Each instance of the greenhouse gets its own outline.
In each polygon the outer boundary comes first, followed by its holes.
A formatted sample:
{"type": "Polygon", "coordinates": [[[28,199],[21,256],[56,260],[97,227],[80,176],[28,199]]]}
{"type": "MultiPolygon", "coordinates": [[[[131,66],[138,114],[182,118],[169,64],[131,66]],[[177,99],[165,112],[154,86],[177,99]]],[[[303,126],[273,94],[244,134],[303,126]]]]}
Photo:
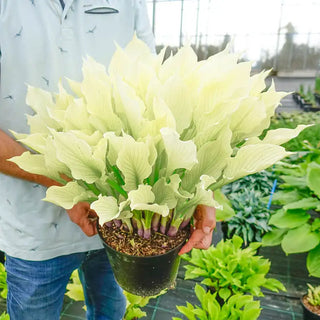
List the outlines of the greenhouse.
{"type": "Polygon", "coordinates": [[[318,22],[320,2],[316,0],[62,0],[0,1],[1,96],[0,115],[0,296],[0,320],[69,320],[74,319],[145,320],[320,320],[320,26],[318,22]]]}

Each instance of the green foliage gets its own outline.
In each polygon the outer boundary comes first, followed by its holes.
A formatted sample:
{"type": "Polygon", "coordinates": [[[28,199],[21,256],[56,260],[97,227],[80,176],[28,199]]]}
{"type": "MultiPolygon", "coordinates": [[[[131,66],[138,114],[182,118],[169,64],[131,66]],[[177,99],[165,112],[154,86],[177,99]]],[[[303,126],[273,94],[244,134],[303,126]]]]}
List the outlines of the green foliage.
{"type": "MultiPolygon", "coordinates": [[[[177,309],[190,320],[239,320],[254,320],[258,318],[261,310],[259,301],[254,301],[252,296],[239,294],[230,297],[221,307],[216,299],[216,293],[212,294],[210,292],[206,292],[200,285],[196,284],[195,288],[195,292],[201,306],[194,306],[187,302],[187,306],[177,306],[177,309]]],[[[181,320],[181,318],[173,317],[172,320],[181,320]]]]}
{"type": "Polygon", "coordinates": [[[245,189],[249,189],[259,193],[262,196],[269,196],[273,185],[273,183],[276,177],[273,171],[262,170],[262,171],[256,173],[242,178],[223,187],[222,191],[226,194],[237,193],[241,192],[245,189]]]}
{"type": "MultiPolygon", "coordinates": [[[[160,294],[156,296],[144,297],[137,296],[124,291],[124,293],[127,299],[127,306],[125,315],[123,320],[133,320],[142,318],[146,316],[146,313],[140,309],[148,304],[150,299],[155,298],[165,293],[167,291],[163,290],[160,294]]],[[[69,284],[67,286],[67,290],[66,295],[72,299],[76,301],[85,301],[83,290],[79,277],[78,269],[72,273],[69,284]]]]}
{"type": "Polygon", "coordinates": [[[235,212],[233,208],[231,203],[227,197],[221,190],[222,189],[217,189],[216,191],[215,189],[214,196],[215,200],[223,207],[221,208],[216,208],[216,220],[219,221],[224,221],[229,219],[235,215],[235,212]]]}
{"type": "Polygon", "coordinates": [[[320,151],[307,145],[309,151],[299,158],[292,160],[296,163],[290,164],[283,163],[274,169],[280,174],[282,182],[279,186],[281,190],[275,193],[273,199],[274,203],[283,206],[273,214],[269,221],[272,226],[272,230],[263,237],[263,245],[268,246],[280,245],[286,254],[308,252],[307,261],[307,267],[311,276],[320,277],[320,184],[320,151]]]}
{"type": "Polygon", "coordinates": [[[319,94],[320,94],[320,77],[316,77],[315,82],[315,92],[319,94]]]}
{"type": "Polygon", "coordinates": [[[270,210],[267,209],[266,203],[262,201],[260,194],[255,192],[254,190],[244,189],[243,192],[229,195],[230,203],[231,201],[232,206],[236,213],[232,218],[227,221],[227,234],[228,238],[232,237],[235,234],[243,238],[245,247],[249,243],[255,241],[261,241],[263,235],[267,232],[271,230],[270,226],[268,225],[268,221],[270,217],[270,210]]]}
{"type": "Polygon", "coordinates": [[[4,299],[8,298],[7,297],[8,288],[7,290],[7,284],[6,280],[7,276],[4,265],[1,262],[0,265],[0,297],[4,299]]]}
{"type": "Polygon", "coordinates": [[[304,112],[302,113],[284,113],[276,114],[271,120],[271,124],[268,130],[271,130],[279,128],[295,128],[299,124],[314,124],[314,126],[309,127],[302,131],[297,137],[292,139],[288,142],[283,145],[287,150],[292,151],[297,151],[306,150],[304,141],[309,141],[309,143],[314,146],[317,146],[320,140],[320,112],[304,112]]]}
{"type": "Polygon", "coordinates": [[[237,294],[251,294],[255,296],[262,296],[261,287],[274,291],[285,290],[284,286],[277,280],[270,278],[265,278],[270,268],[270,261],[261,257],[255,255],[257,249],[262,244],[258,243],[252,243],[245,249],[241,248],[243,241],[240,237],[235,236],[227,241],[220,241],[216,247],[212,246],[207,250],[192,249],[191,255],[184,255],[181,257],[190,263],[184,267],[186,268],[185,279],[195,279],[202,277],[203,279],[201,283],[206,285],[217,292],[218,296],[225,301],[231,296],[237,294]]]}
{"type": "Polygon", "coordinates": [[[161,295],[167,292],[164,289],[159,295],[146,297],[137,296],[132,294],[125,291],[124,292],[125,295],[127,299],[127,307],[126,312],[124,318],[124,320],[133,320],[142,318],[146,316],[146,312],[142,311],[140,308],[144,307],[149,303],[150,299],[156,298],[161,295]]]}
{"type": "Polygon", "coordinates": [[[78,270],[74,270],[72,274],[69,282],[67,286],[67,290],[66,295],[70,297],[72,299],[76,301],[85,301],[85,299],[81,282],[80,282],[78,270]]]}
{"type": "Polygon", "coordinates": [[[5,312],[3,312],[0,316],[0,320],[10,320],[10,319],[9,315],[5,312]]]}
{"type": "Polygon", "coordinates": [[[309,303],[315,306],[320,306],[320,286],[313,287],[312,285],[308,284],[308,290],[307,299],[309,303]]]}

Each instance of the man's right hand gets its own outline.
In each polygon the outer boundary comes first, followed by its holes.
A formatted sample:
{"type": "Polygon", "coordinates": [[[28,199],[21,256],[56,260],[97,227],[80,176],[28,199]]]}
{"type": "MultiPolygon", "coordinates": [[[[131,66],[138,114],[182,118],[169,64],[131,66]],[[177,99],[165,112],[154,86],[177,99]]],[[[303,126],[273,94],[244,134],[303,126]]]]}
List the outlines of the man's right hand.
{"type": "Polygon", "coordinates": [[[70,209],[67,212],[69,216],[71,221],[77,224],[87,236],[93,236],[97,234],[97,228],[96,223],[98,216],[94,210],[90,209],[90,204],[86,202],[79,202],[70,209]]]}

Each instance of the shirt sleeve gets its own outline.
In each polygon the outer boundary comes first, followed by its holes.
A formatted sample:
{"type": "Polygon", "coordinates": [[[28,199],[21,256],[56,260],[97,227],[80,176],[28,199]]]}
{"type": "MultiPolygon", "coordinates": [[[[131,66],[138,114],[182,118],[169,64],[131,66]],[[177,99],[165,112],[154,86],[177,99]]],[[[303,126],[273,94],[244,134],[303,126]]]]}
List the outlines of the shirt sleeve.
{"type": "Polygon", "coordinates": [[[137,37],[145,42],[150,48],[152,52],[156,52],[155,47],[155,42],[150,23],[147,9],[146,0],[136,0],[135,3],[135,31],[137,35],[137,37]]]}

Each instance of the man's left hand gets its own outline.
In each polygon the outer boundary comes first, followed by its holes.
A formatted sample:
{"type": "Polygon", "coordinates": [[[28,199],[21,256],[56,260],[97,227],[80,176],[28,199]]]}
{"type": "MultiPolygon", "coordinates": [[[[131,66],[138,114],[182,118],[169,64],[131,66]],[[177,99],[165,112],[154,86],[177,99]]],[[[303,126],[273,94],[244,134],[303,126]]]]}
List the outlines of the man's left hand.
{"type": "Polygon", "coordinates": [[[179,253],[181,255],[188,252],[193,248],[202,249],[207,249],[210,247],[212,240],[212,233],[216,225],[215,208],[202,205],[198,205],[195,212],[194,216],[194,220],[195,228],[192,232],[191,236],[187,243],[183,246],[179,253]]]}

